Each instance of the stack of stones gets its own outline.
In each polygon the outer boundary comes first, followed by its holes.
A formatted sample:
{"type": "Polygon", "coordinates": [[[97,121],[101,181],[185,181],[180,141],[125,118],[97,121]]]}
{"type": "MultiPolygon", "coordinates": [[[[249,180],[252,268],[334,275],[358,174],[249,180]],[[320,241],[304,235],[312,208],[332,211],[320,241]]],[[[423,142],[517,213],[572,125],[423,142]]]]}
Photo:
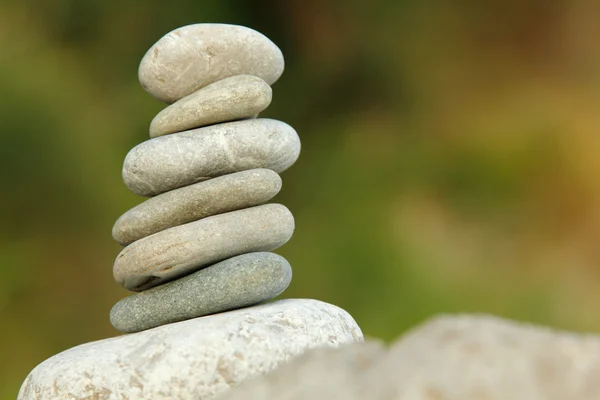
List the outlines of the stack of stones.
{"type": "Polygon", "coordinates": [[[76,346],[51,357],[32,370],[21,387],[18,400],[91,399],[209,399],[253,377],[268,372],[309,349],[322,346],[333,347],[364,340],[360,328],[348,313],[333,305],[311,299],[289,299],[260,304],[282,293],[291,281],[291,267],[283,257],[269,252],[288,242],[294,230],[294,219],[285,206],[267,203],[282,188],[279,173],[291,166],[300,154],[300,141],[295,131],[283,122],[255,117],[271,103],[271,85],[283,72],[284,62],[280,50],[262,34],[246,27],[214,24],[196,24],[174,30],[151,47],[141,62],[139,72],[142,85],[154,97],[171,104],[158,114],[149,126],[151,139],[133,148],[124,160],[123,181],[136,194],[152,197],[121,216],[114,226],[113,237],[125,247],[114,263],[114,277],[123,287],[138,292],[116,303],[109,316],[115,329],[132,333],[76,346]]]}
{"type": "Polygon", "coordinates": [[[117,302],[109,316],[114,327],[122,332],[134,332],[196,317],[254,305],[273,298],[282,293],[290,283],[292,274],[290,265],[283,257],[269,252],[289,241],[294,229],[294,219],[286,206],[266,203],[279,192],[281,185],[280,173],[292,165],[299,156],[300,142],[295,130],[284,122],[255,117],[270,105],[272,96],[271,85],[280,77],[284,68],[283,56],[278,47],[262,34],[246,27],[217,24],[197,24],[178,29],[166,35],[150,48],[140,64],[139,76],[142,86],[157,99],[171,104],[155,116],[150,125],[150,139],[133,148],[126,157],[123,168],[123,179],[128,188],[138,195],[152,197],[120,216],[113,228],[113,238],[125,247],[116,259],[113,270],[116,281],[130,291],[141,292],[117,302]]]}

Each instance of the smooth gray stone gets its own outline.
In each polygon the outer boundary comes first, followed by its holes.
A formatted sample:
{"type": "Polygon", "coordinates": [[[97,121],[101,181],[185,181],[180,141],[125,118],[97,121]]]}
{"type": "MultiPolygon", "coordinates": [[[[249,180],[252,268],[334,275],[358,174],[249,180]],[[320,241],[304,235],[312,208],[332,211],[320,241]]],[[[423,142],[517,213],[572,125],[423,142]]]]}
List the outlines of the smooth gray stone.
{"type": "Polygon", "coordinates": [[[67,350],[48,359],[33,369],[24,382],[18,396],[18,400],[96,399],[109,400],[138,400],[209,399],[249,379],[269,372],[309,349],[319,347],[334,347],[363,340],[362,332],[351,316],[339,307],[316,300],[304,299],[289,299],[166,325],[140,332],[84,344],[67,350]]]}
{"type": "Polygon", "coordinates": [[[267,168],[279,173],[291,166],[298,158],[300,151],[300,140],[294,129],[285,123],[270,119],[252,119],[219,124],[164,136],[148,140],[134,147],[126,156],[123,167],[123,179],[128,188],[138,195],[151,196],[214,177],[248,169],[267,168]]]}
{"type": "Polygon", "coordinates": [[[123,214],[116,222],[112,231],[113,238],[122,245],[126,245],[140,239],[168,228],[198,220],[205,217],[258,205],[266,202],[276,195],[281,188],[281,179],[277,173],[267,169],[254,169],[221,176],[161,194],[147,200],[123,214]]]}
{"type": "Polygon", "coordinates": [[[259,252],[245,254],[225,260],[179,279],[128,297],[118,302],[110,312],[110,321],[117,330],[124,332],[135,332],[197,317],[254,305],[271,299],[282,293],[288,286],[292,277],[292,270],[287,260],[275,253],[259,252]]]}
{"type": "Polygon", "coordinates": [[[208,217],[194,222],[167,229],[134,242],[122,250],[115,260],[113,272],[116,281],[127,289],[134,291],[141,291],[195,271],[203,267],[234,256],[250,252],[271,251],[281,246],[291,238],[294,228],[294,219],[287,207],[277,204],[268,204],[208,217]]]}
{"type": "Polygon", "coordinates": [[[252,29],[242,26],[222,24],[194,24],[175,29],[158,40],[146,53],[139,66],[139,79],[143,88],[156,98],[167,103],[172,103],[188,95],[209,84],[231,76],[246,74],[258,76],[271,85],[280,77],[284,69],[284,58],[279,48],[264,35],[252,29]]]}
{"type": "Polygon", "coordinates": [[[218,123],[255,117],[270,104],[272,97],[272,88],[260,78],[250,75],[239,75],[215,82],[177,101],[164,109],[155,116],[150,125],[149,136],[155,137],[218,123]]]}

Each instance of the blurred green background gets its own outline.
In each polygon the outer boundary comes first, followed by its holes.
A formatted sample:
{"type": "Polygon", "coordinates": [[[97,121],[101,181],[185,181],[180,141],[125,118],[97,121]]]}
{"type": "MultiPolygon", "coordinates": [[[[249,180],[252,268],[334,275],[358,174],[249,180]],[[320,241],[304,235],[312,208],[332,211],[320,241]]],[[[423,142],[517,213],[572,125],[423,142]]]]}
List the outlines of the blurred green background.
{"type": "Polygon", "coordinates": [[[0,0],[0,172],[1,176],[0,219],[0,399],[14,399],[21,382],[33,367],[55,353],[79,344],[116,335],[107,318],[112,304],[127,294],[112,279],[112,263],[120,248],[111,238],[111,226],[119,215],[142,200],[129,192],[121,181],[120,170],[126,151],[147,138],[148,123],[163,106],[145,93],[137,83],[137,66],[145,51],[162,35],[179,26],[199,22],[222,22],[246,25],[267,34],[284,52],[287,70],[274,86],[273,103],[263,116],[281,119],[296,128],[304,144],[299,162],[283,174],[284,188],[275,200],[289,206],[297,220],[295,237],[278,252],[290,260],[296,276],[284,297],[310,297],[330,302],[349,310],[367,334],[389,340],[431,315],[448,312],[484,312],[576,331],[600,331],[600,45],[600,3],[592,0],[552,1],[306,1],[82,1],[0,0]]]}

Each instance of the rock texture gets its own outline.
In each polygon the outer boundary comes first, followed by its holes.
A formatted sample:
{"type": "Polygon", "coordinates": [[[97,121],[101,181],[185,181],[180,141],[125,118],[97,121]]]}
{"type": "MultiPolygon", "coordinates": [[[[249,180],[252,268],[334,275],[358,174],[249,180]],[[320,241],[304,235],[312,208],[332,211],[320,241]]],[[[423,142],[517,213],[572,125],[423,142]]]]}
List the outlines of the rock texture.
{"type": "Polygon", "coordinates": [[[117,329],[124,332],[135,332],[166,324],[238,308],[251,306],[274,298],[287,288],[292,278],[291,266],[283,257],[272,253],[259,252],[245,254],[228,259],[176,280],[128,297],[118,302],[111,311],[110,318],[112,325],[117,329]]]}
{"type": "Polygon", "coordinates": [[[142,143],[133,148],[126,156],[123,168],[123,179],[128,188],[138,195],[151,196],[214,177],[245,170],[259,168],[267,168],[279,173],[285,170],[295,162],[300,152],[300,141],[295,130],[284,122],[268,119],[253,119],[219,124],[155,138],[142,143]]]}
{"type": "Polygon", "coordinates": [[[264,378],[258,378],[222,396],[219,400],[246,400],[271,399],[305,400],[314,399],[431,400],[435,399],[454,400],[594,400],[600,397],[600,337],[571,334],[486,316],[472,316],[438,317],[408,333],[385,352],[377,345],[344,347],[334,351],[322,350],[308,353],[264,378]]]}
{"type": "Polygon", "coordinates": [[[125,245],[168,228],[188,223],[210,216],[262,204],[274,197],[281,190],[281,179],[277,173],[267,169],[254,169],[230,174],[208,180],[164,193],[149,199],[123,214],[115,223],[112,233],[114,239],[121,244],[125,245]]]}
{"type": "MultiPolygon", "coordinates": [[[[385,352],[383,345],[378,342],[367,342],[341,346],[337,349],[321,348],[309,351],[267,375],[250,380],[240,386],[218,396],[216,400],[262,400],[266,399],[305,400],[335,399],[346,400],[380,400],[360,392],[365,397],[359,397],[358,388],[365,384],[363,375],[382,357],[385,352]]],[[[395,397],[386,397],[385,400],[393,400],[395,397]]],[[[426,400],[439,400],[433,397],[426,400]]]]}
{"type": "Polygon", "coordinates": [[[314,300],[285,300],[263,305],[167,325],[147,331],[85,344],[68,350],[52,357],[35,368],[26,379],[18,396],[18,400],[93,399],[154,399],[207,399],[258,374],[263,374],[310,348],[325,346],[333,347],[362,340],[362,333],[352,318],[344,311],[334,306],[314,300]]]}
{"type": "Polygon", "coordinates": [[[218,123],[254,117],[269,106],[272,98],[272,91],[270,86],[260,78],[250,75],[240,75],[224,79],[211,84],[185,97],[164,109],[155,116],[150,125],[149,137],[155,137],[218,123]]]}
{"type": "Polygon", "coordinates": [[[116,258],[113,270],[115,280],[127,289],[135,291],[144,290],[192,272],[200,268],[236,255],[250,252],[271,251],[281,246],[291,238],[294,228],[294,219],[287,207],[277,204],[268,204],[208,217],[195,222],[167,229],[139,240],[126,247],[116,258]]]}
{"type": "Polygon", "coordinates": [[[245,74],[258,76],[270,85],[280,77],[284,69],[284,61],[282,53],[276,45],[261,33],[247,27],[223,24],[195,24],[179,28],[167,34],[155,43],[144,56],[139,67],[139,79],[143,88],[153,96],[161,101],[172,103],[188,95],[209,84],[231,76],[245,74]]]}

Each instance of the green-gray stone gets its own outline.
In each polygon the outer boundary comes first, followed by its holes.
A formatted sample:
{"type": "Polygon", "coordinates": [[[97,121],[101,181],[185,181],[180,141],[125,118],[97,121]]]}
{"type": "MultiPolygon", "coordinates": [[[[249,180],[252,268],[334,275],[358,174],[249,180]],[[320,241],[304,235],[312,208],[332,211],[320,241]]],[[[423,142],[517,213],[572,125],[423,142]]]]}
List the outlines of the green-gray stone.
{"type": "Polygon", "coordinates": [[[277,254],[265,252],[257,252],[237,256],[218,263],[179,279],[131,296],[119,301],[110,312],[110,321],[117,330],[125,332],[135,332],[175,322],[215,313],[254,305],[273,298],[282,293],[289,285],[292,275],[291,267],[285,259],[277,254]]]}
{"type": "Polygon", "coordinates": [[[278,174],[271,170],[265,169],[255,169],[230,174],[208,180],[164,193],[149,199],[123,214],[115,223],[112,233],[114,239],[122,245],[126,245],[140,239],[168,228],[198,220],[210,216],[262,204],[269,200],[277,194],[281,188],[281,179],[278,174]]]}

